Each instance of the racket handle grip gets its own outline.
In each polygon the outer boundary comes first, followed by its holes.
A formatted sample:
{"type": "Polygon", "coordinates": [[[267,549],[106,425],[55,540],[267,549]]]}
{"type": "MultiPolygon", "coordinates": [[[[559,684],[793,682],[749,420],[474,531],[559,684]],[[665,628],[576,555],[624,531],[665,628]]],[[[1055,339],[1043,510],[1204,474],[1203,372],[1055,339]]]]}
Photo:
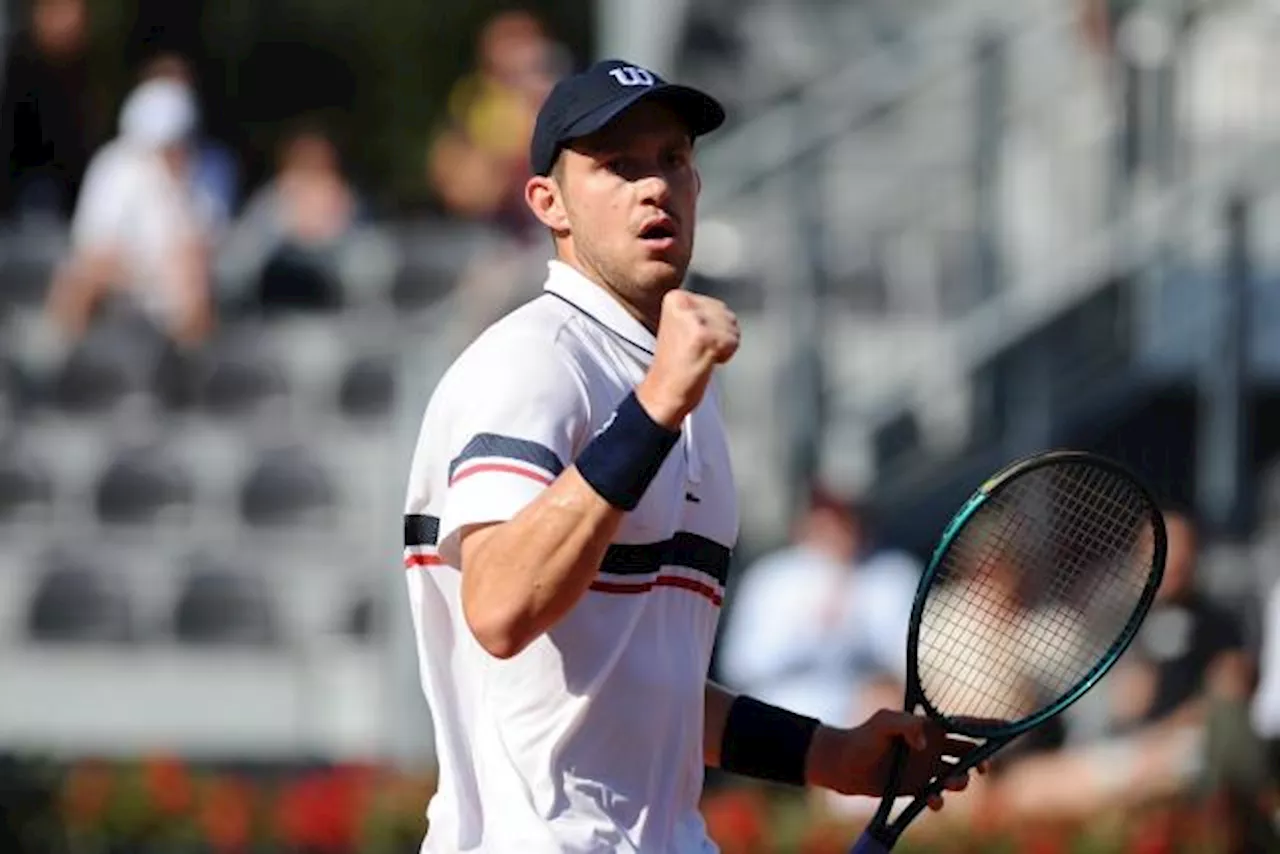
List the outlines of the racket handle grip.
{"type": "Polygon", "coordinates": [[[868,831],[861,835],[850,850],[850,854],[888,854],[890,848],[876,838],[868,831]]]}

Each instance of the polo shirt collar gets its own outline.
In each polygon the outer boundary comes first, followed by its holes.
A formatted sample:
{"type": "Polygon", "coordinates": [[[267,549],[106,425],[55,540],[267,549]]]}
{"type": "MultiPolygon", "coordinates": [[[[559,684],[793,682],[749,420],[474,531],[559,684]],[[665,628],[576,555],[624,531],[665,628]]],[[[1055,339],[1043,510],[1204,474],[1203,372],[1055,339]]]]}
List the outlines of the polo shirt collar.
{"type": "Polygon", "coordinates": [[[656,347],[656,337],[629,312],[615,296],[603,286],[595,283],[569,264],[553,259],[548,262],[549,274],[543,289],[570,303],[620,337],[653,353],[656,347]]]}

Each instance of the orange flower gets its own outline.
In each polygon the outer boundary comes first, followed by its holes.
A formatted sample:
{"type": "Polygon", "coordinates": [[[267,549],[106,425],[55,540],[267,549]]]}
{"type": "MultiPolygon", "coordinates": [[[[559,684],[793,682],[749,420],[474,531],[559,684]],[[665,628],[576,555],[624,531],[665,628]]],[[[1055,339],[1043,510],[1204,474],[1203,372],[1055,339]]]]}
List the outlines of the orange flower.
{"type": "Polygon", "coordinates": [[[194,802],[194,787],[186,766],[177,758],[166,756],[155,756],[148,759],[142,767],[144,783],[150,801],[158,812],[165,816],[173,816],[186,813],[192,809],[194,802]]]}
{"type": "Polygon", "coordinates": [[[734,790],[711,795],[703,802],[702,811],[709,834],[725,854],[742,854],[763,850],[765,839],[765,816],[768,806],[764,798],[757,792],[746,790],[734,790]]]}
{"type": "Polygon", "coordinates": [[[69,770],[64,783],[62,795],[62,807],[70,826],[85,827],[99,823],[105,814],[114,790],[114,781],[111,772],[101,761],[86,761],[77,764],[69,770]]]}
{"type": "Polygon", "coordinates": [[[242,781],[228,777],[211,780],[203,793],[198,812],[198,821],[207,839],[215,851],[224,852],[238,851],[247,848],[251,840],[253,819],[253,794],[249,786],[242,781]]]}

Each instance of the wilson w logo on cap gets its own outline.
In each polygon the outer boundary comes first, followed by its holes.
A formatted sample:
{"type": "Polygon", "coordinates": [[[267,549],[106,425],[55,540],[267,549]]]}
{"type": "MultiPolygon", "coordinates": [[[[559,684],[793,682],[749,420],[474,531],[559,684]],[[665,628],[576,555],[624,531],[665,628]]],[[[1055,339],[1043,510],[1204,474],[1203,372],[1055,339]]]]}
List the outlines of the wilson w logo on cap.
{"type": "Polygon", "coordinates": [[[653,74],[645,69],[633,66],[624,66],[609,70],[609,74],[620,84],[626,86],[652,86],[656,82],[653,74]]]}

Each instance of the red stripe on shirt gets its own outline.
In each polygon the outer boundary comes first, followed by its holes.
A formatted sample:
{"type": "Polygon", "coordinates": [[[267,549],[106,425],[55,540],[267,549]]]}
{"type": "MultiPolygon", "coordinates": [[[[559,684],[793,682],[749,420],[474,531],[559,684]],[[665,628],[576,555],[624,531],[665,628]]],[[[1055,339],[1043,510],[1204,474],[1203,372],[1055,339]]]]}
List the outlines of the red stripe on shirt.
{"type": "Polygon", "coordinates": [[[453,486],[462,480],[473,475],[486,472],[499,472],[513,474],[525,477],[544,485],[552,484],[552,479],[546,475],[535,472],[513,465],[497,463],[484,463],[461,469],[454,476],[449,485],[453,486]]]}
{"type": "Polygon", "coordinates": [[[723,599],[722,594],[711,586],[698,581],[680,576],[662,575],[651,581],[635,582],[594,581],[589,587],[593,591],[612,594],[627,595],[649,592],[656,587],[671,587],[690,591],[703,596],[717,606],[721,606],[723,599]]]}
{"type": "Polygon", "coordinates": [[[406,569],[418,567],[445,565],[444,559],[437,554],[411,554],[404,557],[404,565],[406,569]]]}

